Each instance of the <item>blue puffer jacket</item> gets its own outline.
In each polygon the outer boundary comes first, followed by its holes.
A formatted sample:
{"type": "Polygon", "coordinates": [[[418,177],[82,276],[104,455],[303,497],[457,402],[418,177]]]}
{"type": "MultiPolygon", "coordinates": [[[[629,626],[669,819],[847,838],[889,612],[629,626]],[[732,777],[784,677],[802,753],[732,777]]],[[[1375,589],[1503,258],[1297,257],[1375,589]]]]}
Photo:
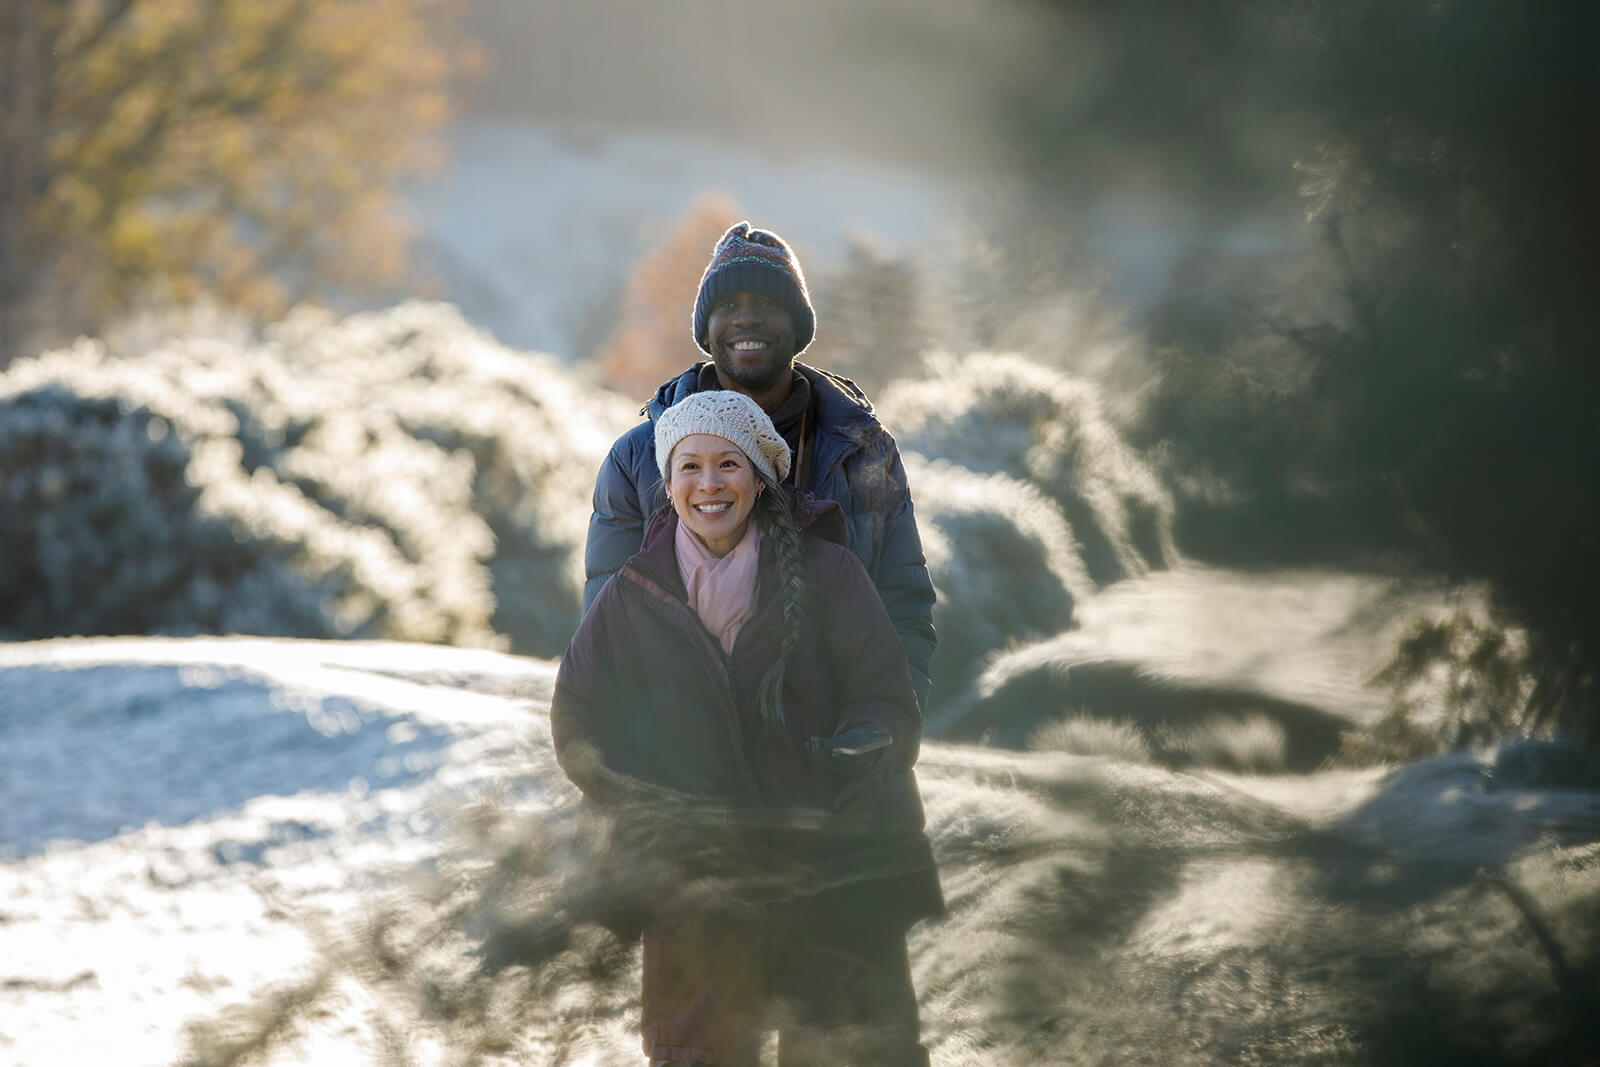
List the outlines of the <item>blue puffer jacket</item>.
{"type": "MultiPolygon", "coordinates": [[[[929,664],[936,640],[931,616],[935,597],[921,545],[903,464],[896,442],[875,416],[869,400],[851,381],[797,362],[794,367],[810,382],[816,406],[818,427],[809,490],[817,496],[838,502],[845,512],[850,547],[865,564],[905,648],[919,702],[926,708],[929,691],[929,664]]],[[[699,390],[701,363],[662,385],[643,411],[650,419],[632,428],[616,441],[597,475],[585,555],[584,611],[588,610],[609,578],[642,547],[649,502],[654,502],[660,477],[655,454],[653,420],[671,405],[699,390]]]]}

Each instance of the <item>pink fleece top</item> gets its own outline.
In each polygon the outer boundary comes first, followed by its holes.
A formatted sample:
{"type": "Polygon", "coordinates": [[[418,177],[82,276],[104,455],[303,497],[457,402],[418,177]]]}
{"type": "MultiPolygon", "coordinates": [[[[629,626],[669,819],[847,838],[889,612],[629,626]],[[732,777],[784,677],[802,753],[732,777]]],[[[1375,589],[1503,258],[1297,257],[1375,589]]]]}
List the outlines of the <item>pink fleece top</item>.
{"type": "Polygon", "coordinates": [[[710,633],[718,639],[726,653],[730,654],[739,632],[754,612],[757,571],[759,560],[759,534],[755,521],[749,522],[743,538],[726,556],[716,557],[680,519],[675,533],[675,546],[678,569],[688,595],[688,600],[710,633]]]}

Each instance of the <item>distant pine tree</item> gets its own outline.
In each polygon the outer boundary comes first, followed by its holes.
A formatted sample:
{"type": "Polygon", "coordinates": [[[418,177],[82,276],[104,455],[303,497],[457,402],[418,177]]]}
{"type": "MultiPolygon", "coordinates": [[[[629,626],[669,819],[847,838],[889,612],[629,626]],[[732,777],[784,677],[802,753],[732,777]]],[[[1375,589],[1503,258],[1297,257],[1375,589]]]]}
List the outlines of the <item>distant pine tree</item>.
{"type": "Polygon", "coordinates": [[[817,303],[826,310],[826,317],[805,357],[808,363],[851,377],[873,395],[898,378],[920,376],[920,358],[934,336],[924,313],[919,274],[907,259],[880,253],[859,238],[849,242],[844,266],[823,274],[817,286],[817,303]]]}

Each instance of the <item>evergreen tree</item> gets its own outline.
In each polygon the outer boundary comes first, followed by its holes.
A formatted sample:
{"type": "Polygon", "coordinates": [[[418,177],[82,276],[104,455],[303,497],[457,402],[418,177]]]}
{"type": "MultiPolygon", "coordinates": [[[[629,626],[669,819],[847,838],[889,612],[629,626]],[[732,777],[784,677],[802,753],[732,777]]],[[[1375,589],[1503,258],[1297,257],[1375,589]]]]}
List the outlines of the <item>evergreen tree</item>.
{"type": "Polygon", "coordinates": [[[847,249],[845,264],[821,276],[816,300],[827,312],[826,326],[804,356],[807,362],[853,378],[873,396],[897,378],[919,376],[919,361],[930,341],[930,332],[920,304],[920,277],[908,260],[880,253],[859,239],[852,239],[847,249]]]}

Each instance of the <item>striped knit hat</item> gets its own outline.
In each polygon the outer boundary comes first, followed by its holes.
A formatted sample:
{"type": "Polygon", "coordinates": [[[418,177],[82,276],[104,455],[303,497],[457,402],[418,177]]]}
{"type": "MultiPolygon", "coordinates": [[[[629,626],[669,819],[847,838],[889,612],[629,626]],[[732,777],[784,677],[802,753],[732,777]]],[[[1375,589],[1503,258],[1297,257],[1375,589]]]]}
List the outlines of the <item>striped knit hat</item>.
{"type": "Polygon", "coordinates": [[[718,242],[701,280],[693,315],[693,335],[700,348],[710,354],[706,332],[710,309],[716,299],[726,293],[744,291],[764,293],[784,302],[794,319],[796,353],[804,350],[814,337],[815,319],[803,273],[791,249],[776,233],[751,227],[749,221],[742,221],[729,229],[718,242]]]}

